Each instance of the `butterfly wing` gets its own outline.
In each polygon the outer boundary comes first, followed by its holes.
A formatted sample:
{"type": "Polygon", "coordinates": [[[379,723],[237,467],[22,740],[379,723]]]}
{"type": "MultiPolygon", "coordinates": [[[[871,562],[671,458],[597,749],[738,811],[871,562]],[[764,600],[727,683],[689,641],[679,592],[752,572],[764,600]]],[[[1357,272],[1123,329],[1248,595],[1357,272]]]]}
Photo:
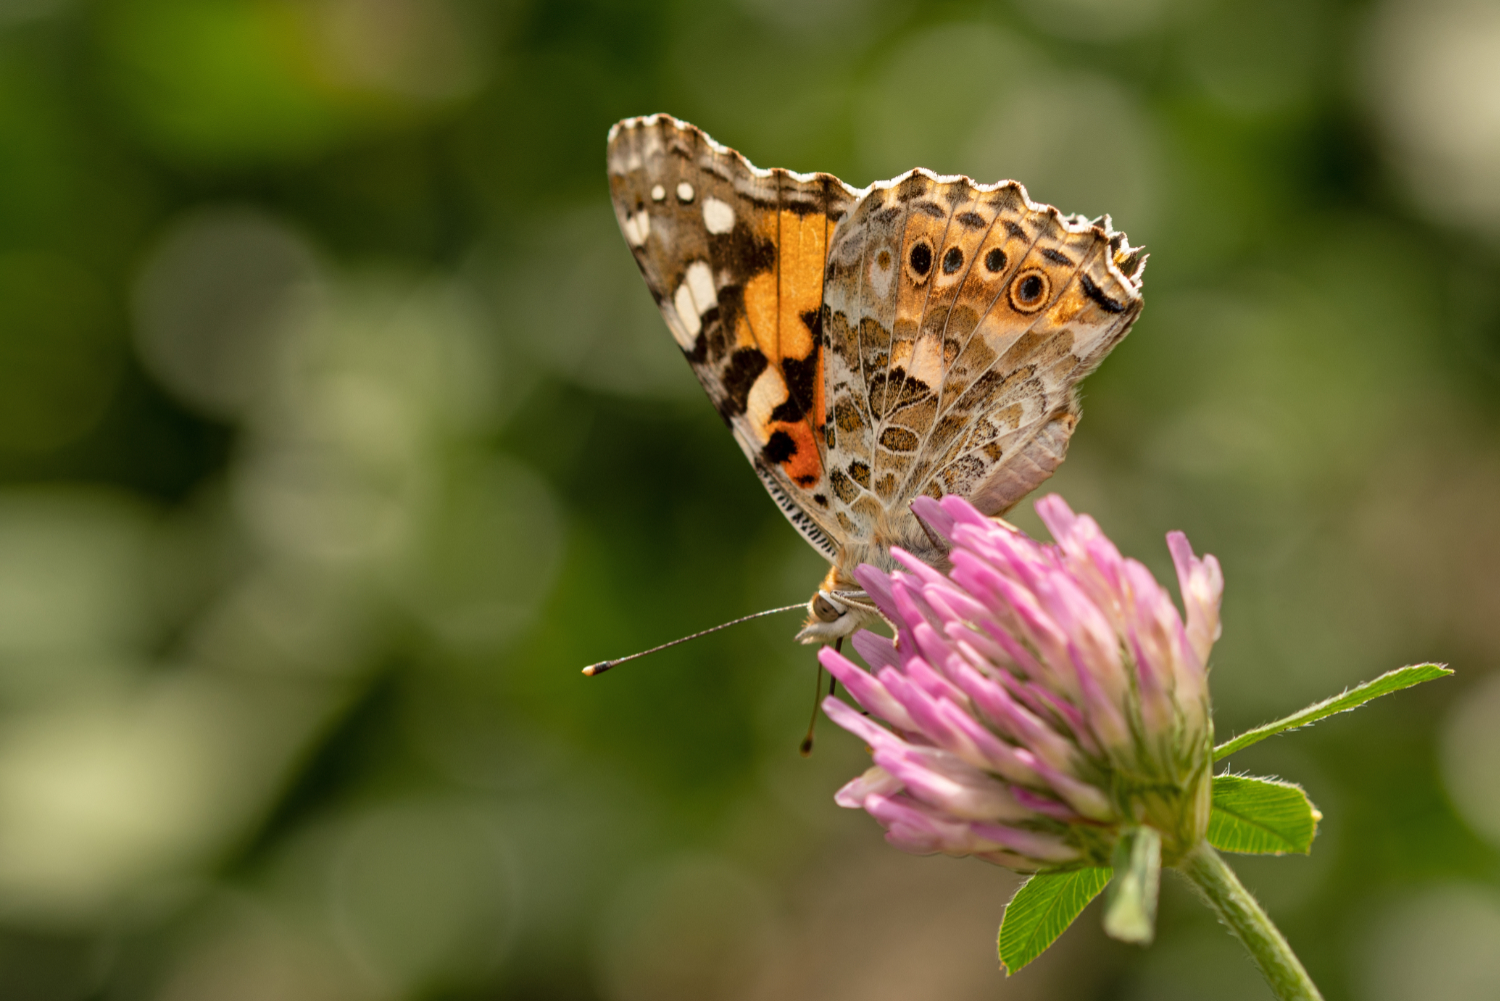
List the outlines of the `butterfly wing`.
{"type": "Polygon", "coordinates": [[[681,350],[770,493],[795,527],[830,560],[838,559],[844,535],[832,508],[826,473],[824,431],[826,420],[821,319],[825,257],[834,228],[861,194],[830,175],[758,169],[737,153],[718,144],[696,127],[661,114],[619,122],[609,133],[608,164],[611,195],[618,220],[648,286],[681,350]]]}
{"type": "Polygon", "coordinates": [[[823,323],[828,345],[826,398],[833,417],[825,466],[837,517],[849,539],[869,541],[851,548],[847,560],[878,562],[892,544],[935,558],[942,556],[908,510],[914,496],[959,494],[988,514],[1002,513],[1051,474],[1063,457],[1079,412],[1075,387],[1125,335],[1140,310],[1139,275],[1145,258],[1104,220],[1100,226],[1032,203],[1014,181],[989,186],[919,170],[870,189],[835,231],[825,286],[823,323]]]}
{"type": "Polygon", "coordinates": [[[608,158],[612,199],[622,231],[674,337],[768,490],[796,528],[845,572],[866,561],[889,566],[894,544],[936,560],[942,555],[908,509],[916,495],[963,495],[988,514],[1002,513],[1051,475],[1062,459],[1079,413],[1075,387],[1127,333],[1141,307],[1139,285],[1144,256],[1104,220],[1092,223],[1031,202],[1014,181],[989,186],[919,170],[860,192],[829,175],[758,169],[696,128],[664,115],[621,121],[610,132],[608,158]]]}

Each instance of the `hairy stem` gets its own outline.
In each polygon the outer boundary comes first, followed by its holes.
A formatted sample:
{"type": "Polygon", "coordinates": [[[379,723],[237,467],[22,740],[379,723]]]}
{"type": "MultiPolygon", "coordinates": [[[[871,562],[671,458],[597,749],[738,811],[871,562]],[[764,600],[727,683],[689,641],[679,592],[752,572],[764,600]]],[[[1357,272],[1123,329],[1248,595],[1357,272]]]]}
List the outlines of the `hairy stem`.
{"type": "Polygon", "coordinates": [[[1282,1001],[1322,1001],[1322,996],[1284,938],[1255,899],[1215,850],[1205,842],[1201,842],[1181,858],[1176,867],[1194,886],[1251,954],[1276,997],[1282,1001]]]}

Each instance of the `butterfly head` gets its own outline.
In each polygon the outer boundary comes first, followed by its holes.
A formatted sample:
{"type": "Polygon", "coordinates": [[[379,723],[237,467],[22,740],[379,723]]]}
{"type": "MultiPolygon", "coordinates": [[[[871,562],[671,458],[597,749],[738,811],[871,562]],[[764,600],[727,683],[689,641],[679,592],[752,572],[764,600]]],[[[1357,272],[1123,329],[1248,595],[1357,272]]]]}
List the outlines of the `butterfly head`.
{"type": "Polygon", "coordinates": [[[804,644],[827,644],[851,635],[855,631],[881,622],[882,618],[867,595],[862,590],[835,590],[820,588],[808,602],[809,617],[795,639],[804,644]]]}

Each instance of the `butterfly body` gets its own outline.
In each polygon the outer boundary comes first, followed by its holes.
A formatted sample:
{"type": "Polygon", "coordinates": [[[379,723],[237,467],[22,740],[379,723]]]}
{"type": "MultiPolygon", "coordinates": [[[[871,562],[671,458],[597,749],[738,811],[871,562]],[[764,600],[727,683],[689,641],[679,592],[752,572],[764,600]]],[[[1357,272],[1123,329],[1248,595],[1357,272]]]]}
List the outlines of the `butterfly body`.
{"type": "Polygon", "coordinates": [[[1103,219],[1093,223],[1031,202],[1016,182],[985,185],[920,169],[858,190],[830,175],[760,169],[687,123],[659,114],[620,122],[609,132],[608,158],[611,196],[622,231],[676,342],[767,489],[788,520],[833,566],[810,604],[803,642],[829,642],[879,618],[852,575],[862,562],[890,569],[895,545],[939,567],[947,561],[942,545],[909,509],[915,497],[960,494],[987,514],[1000,515],[1046,478],[1061,462],[1079,413],[1075,387],[1128,331],[1141,307],[1139,287],[1144,255],[1103,219]]]}

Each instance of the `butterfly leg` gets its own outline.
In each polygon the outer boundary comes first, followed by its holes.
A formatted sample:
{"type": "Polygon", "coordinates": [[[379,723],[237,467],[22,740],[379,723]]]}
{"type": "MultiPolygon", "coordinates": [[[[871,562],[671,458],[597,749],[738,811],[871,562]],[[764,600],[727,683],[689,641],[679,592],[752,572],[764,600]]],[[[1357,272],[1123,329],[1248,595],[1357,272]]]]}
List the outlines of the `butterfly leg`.
{"type": "MultiPolygon", "coordinates": [[[[830,685],[828,695],[833,698],[836,694],[838,681],[836,677],[830,674],[830,685]]],[[[843,637],[839,637],[835,642],[835,649],[836,653],[841,653],[841,650],[843,637]]]]}
{"type": "MultiPolygon", "coordinates": [[[[813,708],[807,731],[799,748],[800,754],[804,757],[810,756],[814,743],[814,732],[819,710],[823,667],[819,661],[815,683],[813,708]]],[[[828,694],[831,697],[835,696],[837,687],[837,678],[830,675],[830,683],[828,694]]],[[[838,637],[834,644],[836,652],[841,652],[842,637],[838,637]]]]}

